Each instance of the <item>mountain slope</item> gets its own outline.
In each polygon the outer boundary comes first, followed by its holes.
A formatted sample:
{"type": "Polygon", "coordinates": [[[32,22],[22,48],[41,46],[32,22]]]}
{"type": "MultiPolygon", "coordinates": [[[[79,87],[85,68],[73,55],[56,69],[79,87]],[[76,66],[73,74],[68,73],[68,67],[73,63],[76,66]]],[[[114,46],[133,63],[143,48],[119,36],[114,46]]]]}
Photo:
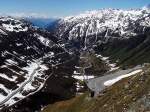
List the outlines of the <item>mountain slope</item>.
{"type": "Polygon", "coordinates": [[[123,79],[119,81],[113,85],[100,92],[98,96],[94,98],[89,97],[89,93],[88,92],[84,94],[77,96],[74,98],[66,101],[60,102],[55,103],[48,106],[42,111],[45,112],[108,112],[112,111],[117,112],[134,112],[149,111],[149,96],[150,90],[149,86],[150,82],[150,66],[145,66],[144,71],[144,72],[137,73],[135,76],[131,76],[123,79]]]}
{"type": "MultiPolygon", "coordinates": [[[[91,11],[75,16],[67,17],[59,21],[57,27],[55,31],[55,35],[64,40],[65,45],[66,43],[66,49],[69,45],[71,46],[80,49],[86,50],[90,48],[95,49],[96,49],[97,53],[99,53],[103,54],[103,55],[111,58],[111,56],[114,61],[122,60],[121,61],[120,63],[124,63],[128,58],[135,58],[142,54],[143,52],[143,56],[138,60],[141,60],[142,58],[146,59],[139,63],[141,63],[150,61],[147,54],[148,54],[149,50],[148,46],[149,42],[150,22],[150,10],[148,9],[133,9],[129,10],[113,9],[100,9],[102,10],[95,11],[91,11]],[[143,49],[148,49],[144,52],[143,49]],[[132,57],[133,53],[135,55],[137,55],[132,57]],[[127,55],[125,54],[128,53],[127,55]]],[[[132,63],[132,64],[136,64],[139,62],[134,62],[136,63],[132,63]]]]}
{"type": "MultiPolygon", "coordinates": [[[[46,80],[53,76],[54,79],[57,80],[55,76],[52,75],[56,74],[55,70],[60,68],[61,67],[65,67],[69,62],[74,60],[74,56],[72,56],[58,43],[56,38],[52,36],[49,32],[32,27],[29,23],[22,20],[16,19],[9,17],[1,17],[0,20],[0,98],[0,108],[8,111],[8,107],[25,98],[30,95],[32,95],[41,90],[46,83],[47,83],[46,80]]],[[[68,67],[70,74],[65,74],[65,76],[70,75],[70,77],[72,72],[73,74],[73,66],[68,67]]],[[[64,83],[65,86],[65,82],[61,84],[58,84],[61,88],[64,83]]],[[[53,85],[48,85],[50,89],[53,85]]],[[[59,88],[55,94],[59,93],[59,88]]],[[[49,91],[46,88],[45,86],[45,91],[49,91]]],[[[59,74],[63,77],[63,74],[59,73],[59,74]]],[[[64,81],[64,78],[60,79],[64,81]]],[[[55,82],[52,83],[55,85],[55,82]]],[[[73,62],[72,65],[74,65],[73,62]]],[[[71,85],[70,88],[72,87],[71,85]]],[[[66,93],[68,92],[67,90],[66,93]]],[[[62,95],[61,93],[60,96],[62,95]]]]}
{"type": "Polygon", "coordinates": [[[84,12],[86,13],[75,16],[67,17],[58,22],[58,30],[59,31],[55,32],[59,34],[59,37],[63,37],[64,34],[67,34],[68,39],[75,39],[78,37],[97,35],[105,36],[120,37],[125,38],[139,34],[142,34],[145,27],[149,27],[150,26],[149,15],[150,14],[149,10],[144,10],[140,9],[134,10],[129,10],[111,9],[101,9],[103,10],[84,12]],[[107,31],[107,35],[105,35],[106,33],[107,31]],[[138,30],[139,28],[139,32],[138,30]]]}
{"type": "MultiPolygon", "coordinates": [[[[1,17],[0,20],[0,91],[1,100],[0,98],[0,107],[3,112],[29,112],[36,111],[48,104],[56,101],[65,100],[75,95],[75,93],[78,89],[78,82],[71,76],[74,74],[83,77],[87,75],[99,76],[108,71],[121,67],[124,69],[147,62],[150,62],[150,13],[149,9],[126,10],[114,9],[103,9],[96,11],[90,11],[77,16],[67,17],[58,21],[53,33],[35,27],[23,20],[16,19],[9,17],[1,17]],[[34,107],[30,106],[34,104],[34,107]]],[[[112,91],[106,95],[106,100],[108,96],[112,91]]],[[[97,106],[92,109],[98,108],[97,106]]],[[[94,109],[89,112],[95,111],[94,109]]],[[[112,108],[110,104],[110,109],[112,108]]]]}

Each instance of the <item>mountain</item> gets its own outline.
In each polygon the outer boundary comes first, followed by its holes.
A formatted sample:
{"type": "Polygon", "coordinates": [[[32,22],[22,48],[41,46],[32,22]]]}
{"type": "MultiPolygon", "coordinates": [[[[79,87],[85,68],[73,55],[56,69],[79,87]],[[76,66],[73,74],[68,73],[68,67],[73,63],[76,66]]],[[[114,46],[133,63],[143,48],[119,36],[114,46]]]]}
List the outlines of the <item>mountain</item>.
{"type": "MultiPolygon", "coordinates": [[[[57,103],[53,105],[57,112],[63,106],[67,107],[71,105],[69,112],[75,107],[72,104],[78,107],[81,106],[83,110],[89,109],[90,112],[94,112],[101,107],[100,109],[112,110],[113,106],[118,109],[117,107],[122,111],[127,104],[142,94],[143,96],[142,90],[146,92],[148,91],[148,87],[144,85],[149,85],[149,66],[147,67],[145,63],[150,63],[150,10],[144,9],[133,9],[129,10],[113,9],[104,9],[92,11],[88,11],[80,15],[68,17],[54,21],[46,26],[46,30],[35,26],[45,27],[46,21],[48,20],[34,19],[28,20],[9,17],[0,17],[0,111],[5,112],[32,112],[39,111],[47,105],[74,97],[75,99],[68,101],[72,103],[68,103],[64,102],[57,105],[57,103]],[[89,98],[85,91],[94,91],[101,97],[96,99],[89,98]],[[85,93],[79,99],[75,97],[78,93],[85,93]],[[133,96],[128,100],[124,100],[128,94],[133,96]],[[116,101],[120,101],[119,106],[118,107],[116,101]],[[93,81],[88,78],[94,78],[93,81]],[[100,102],[104,102],[97,106],[100,102]],[[105,80],[108,84],[105,85],[105,80]],[[135,90],[140,90],[139,93],[135,90]],[[92,108],[91,103],[92,103],[94,108],[92,108]],[[106,104],[108,100],[109,105],[106,104]],[[136,73],[138,77],[135,77],[136,73]],[[130,86],[134,89],[129,88],[130,86]],[[130,77],[131,75],[135,76],[130,77]]],[[[50,107],[51,111],[53,112],[53,108],[50,107]]]]}
{"type": "Polygon", "coordinates": [[[31,105],[36,104],[39,109],[40,107],[45,100],[40,101],[42,100],[35,95],[45,95],[45,98],[49,96],[54,99],[55,102],[57,95],[57,99],[61,98],[62,99],[74,94],[71,88],[75,87],[73,84],[75,80],[70,76],[73,74],[74,67],[76,62],[73,60],[77,60],[75,56],[67,52],[59,43],[56,37],[52,36],[51,33],[33,26],[29,23],[23,20],[10,17],[0,17],[0,108],[2,112],[8,111],[12,112],[18,112],[16,111],[23,112],[27,108],[30,112],[34,109],[29,106],[25,106],[25,102],[27,104],[31,103],[31,105]],[[31,97],[36,97],[34,101],[32,98],[32,101],[26,99],[31,97]],[[20,106],[13,106],[15,103],[19,104],[23,104],[20,106]],[[57,83],[61,81],[63,83],[57,83]],[[12,106],[12,107],[13,108],[8,108],[12,106]],[[69,88],[68,90],[65,88],[69,88]]]}
{"type": "Polygon", "coordinates": [[[145,10],[150,10],[150,4],[149,4],[145,6],[142,8],[145,10]]]}
{"type": "Polygon", "coordinates": [[[124,10],[118,9],[105,9],[90,11],[74,16],[66,17],[60,20],[57,24],[55,29],[53,33],[60,41],[59,41],[68,51],[73,53],[78,50],[79,54],[79,60],[75,68],[74,75],[75,73],[75,78],[80,79],[77,83],[77,89],[80,94],[68,100],[56,102],[45,107],[42,112],[108,112],[112,111],[117,112],[131,112],[150,111],[150,97],[149,99],[150,89],[149,85],[150,83],[150,19],[150,11],[147,6],[147,8],[137,9],[124,10]],[[86,83],[83,88],[85,91],[80,90],[80,83],[86,83]],[[87,77],[89,76],[93,77],[90,79],[87,77]],[[89,89],[85,89],[84,87],[86,87],[89,89]]]}
{"type": "Polygon", "coordinates": [[[59,21],[58,25],[58,29],[56,33],[58,34],[58,37],[63,38],[65,37],[62,36],[67,36],[66,38],[68,38],[70,40],[72,40],[83,37],[91,36],[95,35],[96,36],[107,36],[127,38],[140,34],[142,34],[145,27],[149,27],[150,26],[149,17],[150,12],[145,10],[128,10],[110,9],[101,9],[103,10],[93,11],[88,11],[83,14],[82,14],[75,16],[67,17],[59,21]]]}
{"type": "Polygon", "coordinates": [[[52,24],[56,21],[58,20],[54,18],[37,18],[33,17],[29,17],[24,19],[30,22],[35,26],[39,27],[40,28],[44,28],[44,29],[51,25],[52,24]]]}
{"type": "Polygon", "coordinates": [[[80,14],[76,16],[72,16],[64,18],[59,21],[55,30],[55,35],[60,39],[64,40],[64,41],[68,47],[68,43],[74,47],[76,48],[85,50],[90,48],[97,49],[98,53],[100,53],[106,56],[115,61],[121,61],[118,63],[123,64],[129,63],[132,64],[136,64],[145,62],[149,62],[150,60],[148,53],[149,52],[149,48],[147,45],[149,44],[150,20],[150,10],[140,9],[123,10],[119,9],[100,9],[102,10],[88,11],[82,14],[80,14]],[[144,57],[144,60],[141,59],[144,57]],[[134,60],[137,59],[138,57],[138,60],[134,60]]]}

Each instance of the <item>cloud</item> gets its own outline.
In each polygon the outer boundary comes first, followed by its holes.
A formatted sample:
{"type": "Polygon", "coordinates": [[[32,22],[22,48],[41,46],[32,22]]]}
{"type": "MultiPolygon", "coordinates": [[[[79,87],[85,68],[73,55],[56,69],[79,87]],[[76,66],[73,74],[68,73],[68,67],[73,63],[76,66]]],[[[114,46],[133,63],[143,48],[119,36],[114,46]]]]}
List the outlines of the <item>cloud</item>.
{"type": "Polygon", "coordinates": [[[51,17],[47,14],[39,13],[19,13],[17,12],[15,13],[1,14],[0,15],[3,16],[11,16],[17,18],[46,18],[44,19],[49,18],[58,18],[56,17],[51,17]]]}

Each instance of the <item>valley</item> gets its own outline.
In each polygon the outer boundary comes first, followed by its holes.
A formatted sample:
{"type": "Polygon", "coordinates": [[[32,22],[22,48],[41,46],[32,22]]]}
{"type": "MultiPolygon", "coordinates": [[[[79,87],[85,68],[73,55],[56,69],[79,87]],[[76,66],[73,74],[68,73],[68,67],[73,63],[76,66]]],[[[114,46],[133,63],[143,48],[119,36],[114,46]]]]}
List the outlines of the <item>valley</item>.
{"type": "Polygon", "coordinates": [[[78,15],[61,18],[54,20],[48,26],[47,21],[50,19],[34,18],[15,18],[8,16],[0,17],[0,98],[0,112],[111,112],[109,111],[118,112],[144,112],[150,110],[149,98],[150,87],[149,89],[150,80],[150,9],[146,8],[140,9],[132,9],[128,10],[118,9],[103,9],[88,11],[78,15]]]}
{"type": "Polygon", "coordinates": [[[103,10],[84,12],[86,13],[80,15],[67,17],[59,21],[58,25],[55,31],[55,35],[64,42],[68,51],[72,51],[72,49],[77,49],[79,52],[79,61],[75,67],[75,69],[73,77],[78,80],[77,84],[77,93],[75,97],[71,99],[58,102],[49,105],[43,109],[43,112],[104,112],[108,112],[112,111],[117,112],[124,111],[126,112],[131,111],[140,111],[142,105],[143,111],[149,110],[147,103],[143,105],[137,102],[141,102],[142,104],[147,99],[143,96],[147,96],[147,92],[149,92],[149,88],[143,86],[148,83],[149,67],[148,63],[150,62],[149,55],[149,37],[150,33],[149,26],[149,11],[145,9],[145,13],[143,10],[127,10],[125,11],[117,9],[103,9],[103,10]],[[147,77],[147,81],[143,79],[143,77],[147,77]],[[94,98],[90,97],[93,94],[94,92],[94,98]],[[131,108],[130,104],[135,106],[132,107],[131,108]],[[145,100],[142,102],[141,99],[145,100]],[[136,106],[138,103],[139,107],[136,106]],[[139,85],[142,83],[143,85],[139,85]]]}

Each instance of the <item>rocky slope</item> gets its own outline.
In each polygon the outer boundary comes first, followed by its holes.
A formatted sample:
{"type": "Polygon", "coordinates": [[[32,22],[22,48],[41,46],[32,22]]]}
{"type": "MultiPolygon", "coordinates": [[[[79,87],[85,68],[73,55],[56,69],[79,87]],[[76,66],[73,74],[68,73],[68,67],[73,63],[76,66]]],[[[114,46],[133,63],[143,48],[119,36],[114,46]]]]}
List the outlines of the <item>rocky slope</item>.
{"type": "MultiPolygon", "coordinates": [[[[50,103],[55,103],[53,102],[67,99],[75,95],[76,90],[75,85],[80,86],[76,82],[72,75],[80,76],[85,75],[99,76],[106,72],[122,66],[123,69],[148,62],[150,62],[150,45],[149,47],[150,39],[150,12],[149,8],[145,8],[141,9],[124,10],[116,9],[103,9],[96,11],[90,11],[77,16],[67,17],[58,21],[56,28],[53,33],[33,27],[32,25],[25,21],[8,17],[1,17],[0,20],[0,98],[0,107],[2,112],[34,112],[40,109],[44,106],[50,103]]],[[[104,102],[101,106],[103,106],[104,102]]]]}
{"type": "Polygon", "coordinates": [[[63,40],[64,45],[68,48],[70,49],[70,46],[74,47],[79,49],[86,50],[91,48],[95,50],[96,52],[108,57],[112,60],[119,62],[121,64],[126,64],[125,61],[127,61],[127,63],[133,64],[137,64],[139,63],[134,60],[137,56],[139,59],[137,60],[141,63],[145,62],[149,62],[150,60],[148,57],[149,48],[147,45],[149,44],[150,22],[150,9],[148,8],[145,8],[141,9],[133,9],[129,10],[113,9],[103,9],[95,11],[89,11],[79,15],[67,17],[59,21],[57,27],[55,31],[55,35],[63,40]],[[132,62],[132,61],[127,59],[129,59],[129,58],[133,60],[133,63],[129,63],[132,62]],[[141,61],[141,60],[144,56],[144,60],[141,61]]]}
{"type": "Polygon", "coordinates": [[[128,38],[136,35],[143,34],[146,29],[146,28],[150,26],[150,21],[149,19],[150,13],[149,9],[139,9],[135,10],[133,9],[129,10],[111,9],[100,9],[102,10],[93,11],[89,11],[79,15],[67,17],[59,21],[58,25],[58,29],[56,31],[56,35],[57,33],[58,37],[62,38],[66,37],[67,39],[72,40],[79,39],[84,40],[83,37],[86,37],[87,39],[87,43],[85,44],[90,44],[88,42],[91,36],[93,36],[95,37],[94,41],[100,40],[100,38],[101,36],[106,37],[102,40],[100,41],[105,42],[106,39],[107,41],[109,37],[114,38],[128,38]],[[98,38],[98,39],[96,38],[97,36],[98,38]]]}
{"type": "Polygon", "coordinates": [[[145,111],[149,110],[149,88],[148,86],[150,82],[149,77],[149,67],[145,66],[143,70],[139,72],[133,71],[134,75],[135,76],[131,76],[132,72],[124,75],[124,72],[119,71],[129,71],[128,67],[129,68],[133,69],[133,66],[140,65],[150,62],[150,45],[150,11],[149,7],[145,7],[142,9],[133,9],[129,10],[113,9],[103,9],[95,11],[89,11],[79,15],[67,17],[59,21],[55,30],[54,35],[59,39],[61,39],[60,43],[67,49],[71,52],[79,51],[80,55],[80,60],[76,67],[76,74],[78,75],[85,74],[83,75],[91,74],[93,75],[98,74],[97,76],[103,75],[105,76],[93,79],[93,82],[89,81],[88,83],[92,83],[91,90],[96,92],[98,96],[96,98],[92,98],[87,94],[80,95],[70,100],[66,101],[59,102],[48,106],[44,109],[44,112],[71,112],[109,112],[113,110],[115,112],[126,111],[124,112],[137,111],[145,111]],[[110,80],[109,84],[113,82],[112,86],[107,87],[104,82],[106,81],[109,76],[110,80]],[[109,71],[107,74],[100,73],[100,70],[105,70],[105,72],[109,71]],[[110,71],[109,67],[113,70],[117,70],[115,71],[110,71]],[[113,79],[112,77],[117,76],[119,77],[113,79]],[[101,63],[101,68],[97,62],[101,63]],[[114,83],[114,81],[119,79],[120,80],[114,83]],[[120,68],[118,71],[116,68],[120,68]],[[85,68],[88,67],[87,71],[85,68]],[[98,90],[105,89],[102,91],[98,90]]]}
{"type": "MultiPolygon", "coordinates": [[[[66,94],[73,93],[69,90],[65,90],[61,95],[60,91],[67,87],[72,89],[74,80],[70,77],[73,72],[75,62],[73,61],[78,59],[74,56],[70,54],[58,43],[57,38],[53,37],[49,32],[33,27],[29,23],[22,20],[16,19],[9,17],[0,17],[0,109],[4,111],[13,111],[17,112],[17,110],[13,110],[13,108],[9,109],[8,107],[13,105],[21,100],[22,100],[31,95],[33,95],[44,87],[43,93],[52,94],[57,94],[57,97],[67,97],[66,94]],[[51,88],[56,88],[55,91],[50,91],[51,88]],[[63,82],[56,85],[58,86],[53,86],[60,81],[63,82]],[[69,85],[67,86],[68,82],[66,80],[70,80],[69,85]],[[71,66],[67,67],[70,63],[71,61],[71,66]],[[50,82],[46,82],[47,80],[51,80],[50,82]],[[68,72],[63,72],[68,69],[68,72]]],[[[30,112],[33,111],[31,107],[24,107],[24,109],[27,108],[30,112]]],[[[25,111],[17,109],[20,112],[25,111]]]]}

